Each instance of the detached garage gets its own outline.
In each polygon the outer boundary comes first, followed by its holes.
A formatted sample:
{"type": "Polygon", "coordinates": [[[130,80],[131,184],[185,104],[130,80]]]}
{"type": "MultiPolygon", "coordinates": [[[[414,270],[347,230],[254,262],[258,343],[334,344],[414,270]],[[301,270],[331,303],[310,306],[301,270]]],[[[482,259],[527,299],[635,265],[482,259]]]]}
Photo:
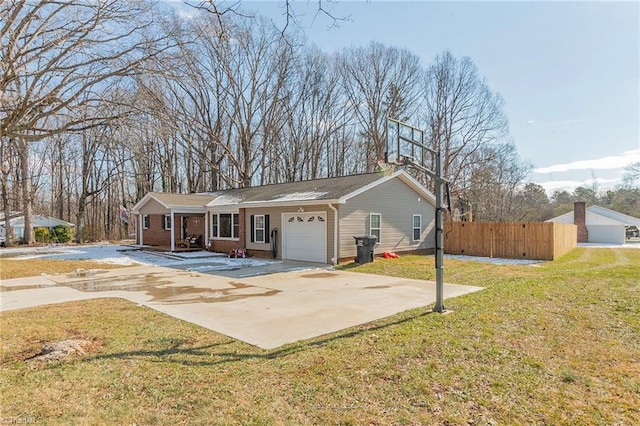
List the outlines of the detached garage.
{"type": "Polygon", "coordinates": [[[624,244],[626,239],[626,227],[631,226],[636,226],[640,227],[640,219],[627,215],[596,205],[587,207],[584,202],[577,202],[573,205],[575,210],[549,220],[546,222],[569,223],[575,223],[578,227],[578,242],[613,244],[624,244]]]}

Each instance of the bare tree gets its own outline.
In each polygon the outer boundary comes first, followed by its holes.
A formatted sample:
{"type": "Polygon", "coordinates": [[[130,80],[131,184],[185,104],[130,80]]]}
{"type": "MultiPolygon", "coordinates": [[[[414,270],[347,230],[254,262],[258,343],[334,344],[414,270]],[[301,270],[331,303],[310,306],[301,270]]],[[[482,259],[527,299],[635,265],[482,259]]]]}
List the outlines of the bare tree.
{"type": "Polygon", "coordinates": [[[503,142],[508,134],[508,121],[502,109],[503,101],[500,96],[492,92],[486,83],[480,78],[476,67],[468,56],[457,60],[449,51],[436,56],[436,63],[428,69],[426,84],[427,125],[430,135],[432,148],[442,150],[444,159],[443,170],[444,176],[453,182],[453,192],[457,195],[459,183],[465,182],[461,178],[467,169],[480,159],[476,154],[480,148],[503,142]]]}
{"type": "MultiPolygon", "coordinates": [[[[99,96],[93,96],[94,92],[114,79],[135,74],[153,57],[169,47],[166,35],[158,35],[153,31],[154,13],[147,2],[133,2],[117,0],[92,1],[70,0],[9,0],[0,4],[0,95],[0,138],[13,138],[23,168],[28,168],[28,143],[68,131],[81,131],[111,118],[103,116],[88,117],[83,113],[88,107],[103,102],[99,96]]],[[[25,178],[22,182],[23,188],[26,243],[32,242],[31,219],[30,181],[25,178]]],[[[21,172],[24,177],[29,176],[26,169],[21,172]]]]}
{"type": "Polygon", "coordinates": [[[10,222],[12,201],[10,183],[11,171],[16,168],[16,154],[12,139],[8,138],[0,138],[0,196],[2,200],[3,212],[5,227],[5,233],[6,237],[5,244],[7,247],[11,245],[11,239],[12,231],[10,222]]]}
{"type": "Polygon", "coordinates": [[[457,190],[454,197],[471,208],[474,220],[497,221],[514,220],[518,211],[518,202],[517,197],[522,182],[530,172],[532,166],[521,161],[513,144],[504,143],[483,146],[476,150],[469,165],[461,170],[455,183],[457,190]]]}
{"type": "Polygon", "coordinates": [[[630,178],[630,179],[634,180],[636,179],[640,179],[640,162],[636,162],[631,164],[626,167],[626,170],[630,178]]]}
{"type": "Polygon", "coordinates": [[[272,23],[256,18],[233,27],[227,27],[232,36],[227,40],[220,42],[216,50],[218,62],[222,70],[221,82],[225,92],[224,103],[219,103],[219,107],[230,121],[232,133],[237,141],[233,150],[228,149],[229,155],[228,160],[237,173],[237,184],[242,187],[251,186],[254,175],[260,168],[267,143],[265,129],[280,126],[275,122],[281,119],[274,111],[280,108],[287,95],[286,86],[288,79],[288,69],[292,60],[292,47],[282,39],[272,23]]]}
{"type": "MultiPolygon", "coordinates": [[[[254,16],[242,11],[240,7],[242,3],[241,0],[237,0],[227,3],[216,0],[185,0],[186,4],[197,9],[207,11],[217,20],[218,25],[218,36],[225,36],[224,15],[233,15],[243,17],[254,17],[254,16]]],[[[301,28],[295,6],[293,0],[286,0],[278,5],[284,10],[285,24],[281,31],[281,35],[284,37],[290,27],[297,28],[301,28]]],[[[342,21],[350,20],[348,16],[339,16],[331,12],[327,5],[336,1],[334,0],[316,0],[317,8],[316,17],[319,15],[330,20],[330,27],[337,26],[342,21]]]]}
{"type": "Polygon", "coordinates": [[[403,119],[413,116],[421,92],[420,83],[423,73],[418,57],[407,50],[385,46],[373,41],[369,46],[347,49],[341,53],[339,66],[342,76],[343,90],[358,120],[365,143],[364,149],[367,153],[366,169],[370,171],[374,170],[378,160],[382,158],[386,147],[386,130],[385,125],[387,116],[403,119]]]}

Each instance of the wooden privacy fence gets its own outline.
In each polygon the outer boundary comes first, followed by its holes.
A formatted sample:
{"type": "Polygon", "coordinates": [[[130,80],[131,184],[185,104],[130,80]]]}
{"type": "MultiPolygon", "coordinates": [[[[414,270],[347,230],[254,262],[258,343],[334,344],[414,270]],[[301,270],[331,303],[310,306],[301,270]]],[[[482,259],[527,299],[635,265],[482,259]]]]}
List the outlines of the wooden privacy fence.
{"type": "Polygon", "coordinates": [[[566,224],[547,222],[452,222],[445,222],[444,231],[444,248],[446,253],[501,258],[511,258],[545,260],[554,260],[576,247],[577,243],[577,226],[573,224],[566,224]]]}

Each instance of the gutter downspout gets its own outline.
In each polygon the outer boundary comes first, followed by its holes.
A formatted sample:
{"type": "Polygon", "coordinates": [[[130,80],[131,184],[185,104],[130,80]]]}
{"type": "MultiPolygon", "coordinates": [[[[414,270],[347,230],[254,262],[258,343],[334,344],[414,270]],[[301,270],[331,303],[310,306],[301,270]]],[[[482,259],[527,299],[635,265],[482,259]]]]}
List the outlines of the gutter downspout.
{"type": "Polygon", "coordinates": [[[334,222],[333,245],[333,257],[331,260],[334,266],[338,264],[338,233],[339,229],[338,226],[339,222],[338,213],[337,209],[330,203],[328,205],[334,214],[334,222]]]}

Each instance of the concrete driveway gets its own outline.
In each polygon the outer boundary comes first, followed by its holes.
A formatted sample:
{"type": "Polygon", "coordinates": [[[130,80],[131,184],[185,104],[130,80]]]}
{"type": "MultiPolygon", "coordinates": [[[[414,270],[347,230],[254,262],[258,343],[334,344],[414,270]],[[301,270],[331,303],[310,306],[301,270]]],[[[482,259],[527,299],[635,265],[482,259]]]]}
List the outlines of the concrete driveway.
{"type": "MultiPolygon", "coordinates": [[[[155,266],[146,266],[19,279],[3,280],[0,285],[0,311],[5,311],[55,303],[109,297],[123,298],[265,349],[271,349],[290,343],[319,336],[382,318],[410,309],[435,303],[435,282],[405,279],[317,268],[307,269],[301,264],[292,271],[242,277],[215,275],[155,266]]],[[[445,299],[481,290],[479,287],[445,284],[445,299]]]]}

